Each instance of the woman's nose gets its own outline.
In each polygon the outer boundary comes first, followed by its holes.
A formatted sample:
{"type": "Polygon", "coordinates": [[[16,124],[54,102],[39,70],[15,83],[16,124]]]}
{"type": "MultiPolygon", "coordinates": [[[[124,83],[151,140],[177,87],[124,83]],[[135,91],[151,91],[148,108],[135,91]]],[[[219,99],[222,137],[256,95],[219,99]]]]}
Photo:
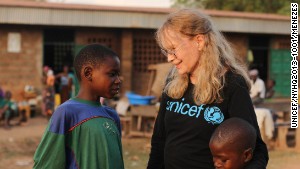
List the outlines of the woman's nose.
{"type": "Polygon", "coordinates": [[[167,59],[168,62],[171,62],[176,59],[176,58],[177,57],[172,54],[168,54],[167,59]]]}

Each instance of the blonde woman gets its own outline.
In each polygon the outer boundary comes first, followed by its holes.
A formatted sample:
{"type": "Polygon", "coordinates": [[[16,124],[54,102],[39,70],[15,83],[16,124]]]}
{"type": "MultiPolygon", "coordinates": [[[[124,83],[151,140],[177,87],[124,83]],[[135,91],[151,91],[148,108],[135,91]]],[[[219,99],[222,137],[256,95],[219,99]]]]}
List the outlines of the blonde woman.
{"type": "MultiPolygon", "coordinates": [[[[262,141],[252,103],[249,94],[249,80],[246,69],[242,63],[238,61],[229,44],[221,34],[214,26],[208,16],[197,10],[189,9],[183,9],[170,14],[163,24],[157,31],[156,37],[163,54],[167,57],[168,62],[172,63],[174,67],[169,75],[162,95],[162,99],[152,138],[150,158],[148,164],[148,169],[212,169],[214,168],[213,159],[209,149],[209,140],[216,127],[226,119],[233,117],[238,117],[247,121],[256,129],[257,133],[256,145],[253,158],[245,168],[262,169],[266,168],[268,160],[268,152],[265,143],[262,141]]],[[[224,159],[223,162],[228,163],[229,159],[224,159]]]]}

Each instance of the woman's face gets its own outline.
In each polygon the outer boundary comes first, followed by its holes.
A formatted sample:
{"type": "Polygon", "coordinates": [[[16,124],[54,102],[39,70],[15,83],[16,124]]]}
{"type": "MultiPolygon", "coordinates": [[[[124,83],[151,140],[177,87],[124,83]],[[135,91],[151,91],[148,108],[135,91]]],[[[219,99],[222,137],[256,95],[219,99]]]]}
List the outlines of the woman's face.
{"type": "Polygon", "coordinates": [[[181,74],[193,74],[195,70],[198,65],[200,57],[199,46],[199,44],[197,38],[198,35],[192,38],[184,36],[177,32],[172,30],[173,29],[166,29],[163,45],[164,46],[163,53],[167,56],[168,62],[172,63],[177,69],[180,75],[181,74]]]}

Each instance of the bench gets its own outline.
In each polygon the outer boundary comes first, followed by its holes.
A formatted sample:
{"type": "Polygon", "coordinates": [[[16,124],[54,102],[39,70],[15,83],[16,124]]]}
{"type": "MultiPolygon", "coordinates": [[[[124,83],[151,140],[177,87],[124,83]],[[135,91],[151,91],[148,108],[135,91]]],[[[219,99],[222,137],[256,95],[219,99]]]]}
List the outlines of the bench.
{"type": "Polygon", "coordinates": [[[290,117],[289,119],[290,113],[291,112],[277,112],[278,118],[275,124],[275,128],[277,129],[277,136],[275,142],[275,147],[273,148],[280,150],[290,150],[300,152],[300,129],[298,128],[294,129],[289,126],[291,126],[290,117]]]}

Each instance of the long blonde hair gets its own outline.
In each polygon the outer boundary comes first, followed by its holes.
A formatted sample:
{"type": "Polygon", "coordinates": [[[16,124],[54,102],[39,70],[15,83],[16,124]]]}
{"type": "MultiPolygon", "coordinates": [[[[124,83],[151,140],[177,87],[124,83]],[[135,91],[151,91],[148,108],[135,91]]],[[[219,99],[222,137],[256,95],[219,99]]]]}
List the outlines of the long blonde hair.
{"type": "MultiPolygon", "coordinates": [[[[221,90],[223,89],[225,82],[225,70],[231,71],[242,76],[245,80],[249,89],[250,83],[246,70],[246,65],[236,57],[230,45],[224,37],[214,26],[208,16],[195,9],[183,9],[170,14],[162,26],[156,31],[156,39],[161,48],[165,42],[166,30],[171,29],[185,36],[192,38],[199,34],[203,34],[205,38],[205,44],[203,49],[200,54],[198,67],[202,67],[195,70],[202,70],[195,72],[197,76],[197,81],[193,92],[194,96],[194,100],[196,104],[207,104],[215,102],[222,102],[221,90]]],[[[181,98],[188,87],[189,78],[189,74],[180,75],[177,70],[178,69],[173,68],[168,77],[168,81],[164,89],[167,95],[173,98],[181,98]]]]}

